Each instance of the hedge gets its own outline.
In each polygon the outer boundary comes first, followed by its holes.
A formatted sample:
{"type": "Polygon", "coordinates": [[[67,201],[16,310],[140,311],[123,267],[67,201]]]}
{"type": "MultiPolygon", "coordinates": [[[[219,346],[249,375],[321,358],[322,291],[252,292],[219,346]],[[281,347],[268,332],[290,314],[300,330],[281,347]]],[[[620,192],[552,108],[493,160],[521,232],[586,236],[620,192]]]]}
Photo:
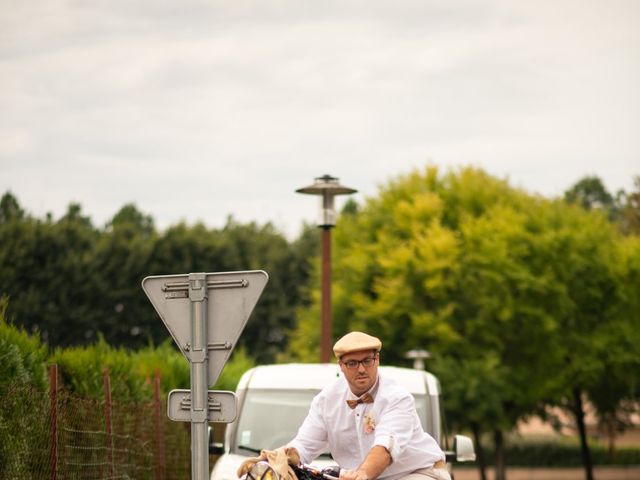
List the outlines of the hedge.
{"type": "MultiPolygon", "coordinates": [[[[543,467],[579,467],[583,466],[580,446],[577,442],[553,441],[523,441],[506,445],[505,457],[507,465],[512,466],[543,467]]],[[[601,466],[610,465],[626,466],[633,465],[640,465],[640,447],[617,447],[612,457],[606,447],[593,441],[590,444],[590,451],[593,464],[601,466]]],[[[484,452],[487,465],[493,465],[493,448],[485,447],[484,452]]],[[[476,461],[470,465],[477,465],[476,461]]]]}

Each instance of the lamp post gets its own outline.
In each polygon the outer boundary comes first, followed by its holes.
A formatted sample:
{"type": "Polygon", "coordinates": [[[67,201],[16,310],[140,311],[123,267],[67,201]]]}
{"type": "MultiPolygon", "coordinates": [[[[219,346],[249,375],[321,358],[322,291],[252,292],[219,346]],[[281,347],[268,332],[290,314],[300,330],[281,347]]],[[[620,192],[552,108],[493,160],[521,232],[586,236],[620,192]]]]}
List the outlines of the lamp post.
{"type": "Polygon", "coordinates": [[[339,184],[338,179],[326,174],[324,176],[316,178],[314,184],[295,190],[299,193],[317,195],[321,196],[320,213],[317,224],[322,230],[322,270],[321,289],[322,293],[321,306],[321,330],[320,361],[324,363],[329,362],[332,342],[331,317],[331,229],[336,223],[336,215],[333,198],[337,195],[351,194],[358,191],[339,184]]]}
{"type": "Polygon", "coordinates": [[[423,349],[414,349],[409,351],[405,354],[405,358],[410,359],[414,361],[413,368],[417,370],[425,370],[424,359],[431,358],[431,353],[423,349]]]}

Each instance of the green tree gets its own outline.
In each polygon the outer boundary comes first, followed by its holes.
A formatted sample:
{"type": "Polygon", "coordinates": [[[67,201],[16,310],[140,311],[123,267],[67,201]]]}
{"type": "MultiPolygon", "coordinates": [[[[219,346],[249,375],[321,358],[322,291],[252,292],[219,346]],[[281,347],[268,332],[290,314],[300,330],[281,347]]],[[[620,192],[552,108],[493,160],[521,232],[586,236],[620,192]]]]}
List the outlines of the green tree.
{"type": "MultiPolygon", "coordinates": [[[[640,275],[640,244],[637,237],[617,239],[614,231],[604,238],[605,227],[594,233],[598,250],[588,252],[590,263],[600,266],[604,273],[598,278],[592,269],[589,274],[596,285],[589,294],[589,301],[580,302],[584,309],[576,309],[575,315],[590,316],[589,343],[571,341],[572,354],[567,362],[568,372],[577,387],[583,392],[594,407],[601,426],[605,431],[609,440],[609,452],[612,457],[615,452],[615,436],[630,425],[630,406],[637,401],[640,382],[640,275]],[[585,362],[584,358],[591,358],[591,362],[585,362]],[[618,241],[611,243],[612,238],[618,241]]],[[[577,415],[582,416],[576,409],[577,415]]]]}
{"type": "MultiPolygon", "coordinates": [[[[526,211],[537,201],[478,170],[468,169],[440,176],[436,168],[430,168],[422,175],[416,172],[393,181],[357,213],[343,215],[335,232],[334,282],[333,286],[335,331],[337,336],[352,328],[375,332],[384,340],[384,362],[401,364],[408,349],[427,347],[433,354],[455,364],[464,371],[485,372],[487,377],[475,377],[483,385],[502,385],[500,389],[477,389],[489,396],[470,418],[463,401],[454,413],[458,421],[479,431],[488,428],[495,433],[498,455],[502,455],[502,432],[511,428],[520,417],[536,408],[536,399],[549,388],[550,382],[544,375],[521,375],[532,364],[545,365],[552,357],[533,346],[538,345],[545,330],[554,326],[539,304],[539,292],[545,281],[534,274],[527,260],[536,244],[526,211]],[[502,369],[482,369],[483,365],[502,365],[502,369]],[[500,396],[487,394],[500,391],[500,396]],[[527,394],[536,389],[536,396],[527,394]]],[[[309,355],[308,340],[317,336],[317,307],[316,303],[303,316],[302,326],[290,345],[300,353],[309,355]]],[[[452,388],[463,390],[468,377],[452,388]]],[[[436,362],[445,374],[447,362],[436,362]]]]}
{"type": "Polygon", "coordinates": [[[586,210],[604,210],[609,219],[617,222],[622,232],[626,234],[640,235],[640,176],[635,176],[633,180],[634,188],[630,193],[619,189],[615,197],[608,191],[599,177],[595,176],[585,176],[565,192],[564,198],[568,202],[582,206],[586,210]]]}
{"type": "Polygon", "coordinates": [[[99,237],[93,248],[90,259],[89,278],[92,294],[91,307],[101,313],[101,319],[92,326],[91,338],[100,332],[109,344],[133,347],[142,347],[150,340],[159,344],[164,337],[158,333],[162,331],[162,325],[149,307],[149,303],[141,288],[140,283],[148,268],[152,251],[157,238],[151,217],[144,215],[133,204],[128,204],[117,212],[99,237]]]}
{"type": "MultiPolygon", "coordinates": [[[[470,426],[478,437],[483,430],[493,432],[498,478],[505,478],[504,433],[510,431],[519,420],[539,411],[575,387],[581,375],[574,369],[575,378],[570,376],[566,359],[577,352],[584,369],[598,361],[592,350],[578,347],[595,342],[589,308],[601,309],[594,315],[606,323],[611,317],[602,310],[607,302],[619,306],[619,285],[611,273],[617,261],[604,253],[617,241],[607,221],[597,212],[586,212],[563,202],[544,199],[510,187],[508,183],[471,168],[441,174],[432,166],[423,172],[415,172],[390,181],[375,198],[369,198],[363,207],[342,215],[334,234],[333,295],[335,336],[352,329],[368,330],[383,338],[385,363],[402,364],[406,350],[425,347],[434,354],[433,368],[455,392],[466,392],[469,384],[475,385],[473,400],[452,401],[449,409],[457,424],[470,426]],[[590,262],[588,255],[602,249],[602,262],[590,262]]],[[[314,271],[311,306],[300,313],[300,325],[291,339],[290,357],[310,360],[316,359],[319,315],[318,272],[314,271]]],[[[582,389],[591,384],[579,383],[582,389]]]]}
{"type": "Polygon", "coordinates": [[[72,204],[65,215],[58,222],[37,220],[27,216],[13,218],[9,221],[0,223],[0,291],[11,298],[8,313],[30,331],[40,331],[44,340],[55,345],[84,338],[96,318],[96,312],[91,309],[91,293],[90,280],[87,276],[89,260],[97,235],[88,218],[83,216],[79,205],[72,204]]]}
{"type": "Polygon", "coordinates": [[[304,299],[300,288],[306,284],[310,269],[309,248],[313,243],[306,235],[291,243],[270,224],[241,224],[230,218],[222,229],[208,229],[202,224],[189,226],[184,223],[172,226],[162,233],[156,232],[153,219],[130,204],[121,208],[103,229],[95,229],[78,204],[71,204],[63,217],[56,221],[49,215],[44,221],[25,215],[15,198],[8,192],[2,199],[0,223],[0,291],[12,299],[9,313],[30,331],[41,331],[44,340],[53,346],[93,344],[100,334],[109,344],[139,348],[149,343],[158,344],[170,336],[140,287],[144,276],[197,272],[215,272],[262,269],[269,273],[270,281],[240,341],[250,355],[261,362],[273,361],[294,325],[296,308],[304,299]]]}
{"type": "Polygon", "coordinates": [[[0,200],[0,223],[5,223],[9,222],[13,220],[21,220],[24,216],[24,210],[20,206],[17,199],[14,195],[7,191],[0,200]]]}
{"type": "Polygon", "coordinates": [[[620,207],[619,223],[623,232],[627,234],[633,234],[640,237],[640,175],[634,177],[634,189],[630,192],[621,192],[619,201],[620,207]]]}
{"type": "Polygon", "coordinates": [[[285,238],[269,224],[261,227],[253,223],[240,225],[230,219],[221,234],[227,255],[225,267],[229,270],[259,269],[269,272],[269,281],[240,339],[240,344],[246,348],[248,353],[260,363],[272,361],[286,342],[286,333],[295,323],[295,305],[299,302],[297,258],[285,238]]]}
{"type": "Polygon", "coordinates": [[[273,361],[287,339],[287,332],[294,326],[296,306],[302,301],[300,287],[305,284],[308,272],[304,265],[308,260],[302,256],[300,244],[291,245],[271,224],[259,225],[255,223],[241,224],[230,218],[222,230],[210,230],[201,225],[190,228],[183,224],[171,227],[158,240],[151,255],[149,272],[156,274],[200,272],[216,272],[260,269],[268,272],[270,279],[240,339],[240,345],[245,347],[247,353],[261,363],[273,361]]]}
{"type": "Polygon", "coordinates": [[[565,192],[564,199],[570,203],[575,203],[587,210],[596,209],[601,209],[607,211],[610,218],[615,218],[617,211],[615,199],[606,188],[600,178],[596,176],[585,176],[565,192]]]}

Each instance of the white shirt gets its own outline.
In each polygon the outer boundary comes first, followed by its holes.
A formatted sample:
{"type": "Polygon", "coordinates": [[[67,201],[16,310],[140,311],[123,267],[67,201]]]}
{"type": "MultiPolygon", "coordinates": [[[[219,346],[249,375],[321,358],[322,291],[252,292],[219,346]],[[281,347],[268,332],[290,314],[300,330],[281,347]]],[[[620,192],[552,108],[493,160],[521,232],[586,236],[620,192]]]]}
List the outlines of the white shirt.
{"type": "Polygon", "coordinates": [[[390,379],[386,379],[378,373],[378,384],[374,397],[374,402],[369,404],[358,404],[353,410],[347,405],[346,400],[355,398],[351,392],[346,381],[342,376],[322,390],[313,400],[308,414],[295,437],[289,444],[298,450],[302,463],[310,463],[328,448],[334,459],[341,468],[353,470],[360,466],[371,448],[376,445],[381,445],[388,450],[392,458],[390,466],[381,474],[380,478],[391,480],[401,477],[415,470],[429,467],[439,460],[445,460],[445,455],[433,438],[423,430],[415,406],[414,398],[406,389],[390,379]]]}

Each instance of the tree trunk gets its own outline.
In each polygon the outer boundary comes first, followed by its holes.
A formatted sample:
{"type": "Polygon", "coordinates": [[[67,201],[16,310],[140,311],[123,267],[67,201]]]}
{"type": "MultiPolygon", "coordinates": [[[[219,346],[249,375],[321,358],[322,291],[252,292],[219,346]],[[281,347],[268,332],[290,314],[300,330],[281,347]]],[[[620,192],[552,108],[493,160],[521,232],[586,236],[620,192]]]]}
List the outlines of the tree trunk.
{"type": "Polygon", "coordinates": [[[593,467],[589,448],[584,419],[584,412],[581,395],[581,392],[579,388],[573,388],[574,404],[574,412],[579,433],[580,438],[582,459],[585,470],[585,480],[593,480],[593,467]]]}
{"type": "Polygon", "coordinates": [[[607,424],[608,448],[609,460],[613,463],[615,459],[615,451],[616,429],[616,417],[615,412],[607,417],[606,426],[607,424]]]}
{"type": "Polygon", "coordinates": [[[504,449],[504,441],[502,431],[496,429],[494,432],[495,464],[495,480],[506,480],[505,456],[504,449]]]}
{"type": "Polygon", "coordinates": [[[471,425],[475,446],[476,458],[478,465],[480,480],[487,480],[486,471],[486,467],[484,451],[481,442],[481,434],[479,426],[477,423],[473,422],[471,425]]]}

